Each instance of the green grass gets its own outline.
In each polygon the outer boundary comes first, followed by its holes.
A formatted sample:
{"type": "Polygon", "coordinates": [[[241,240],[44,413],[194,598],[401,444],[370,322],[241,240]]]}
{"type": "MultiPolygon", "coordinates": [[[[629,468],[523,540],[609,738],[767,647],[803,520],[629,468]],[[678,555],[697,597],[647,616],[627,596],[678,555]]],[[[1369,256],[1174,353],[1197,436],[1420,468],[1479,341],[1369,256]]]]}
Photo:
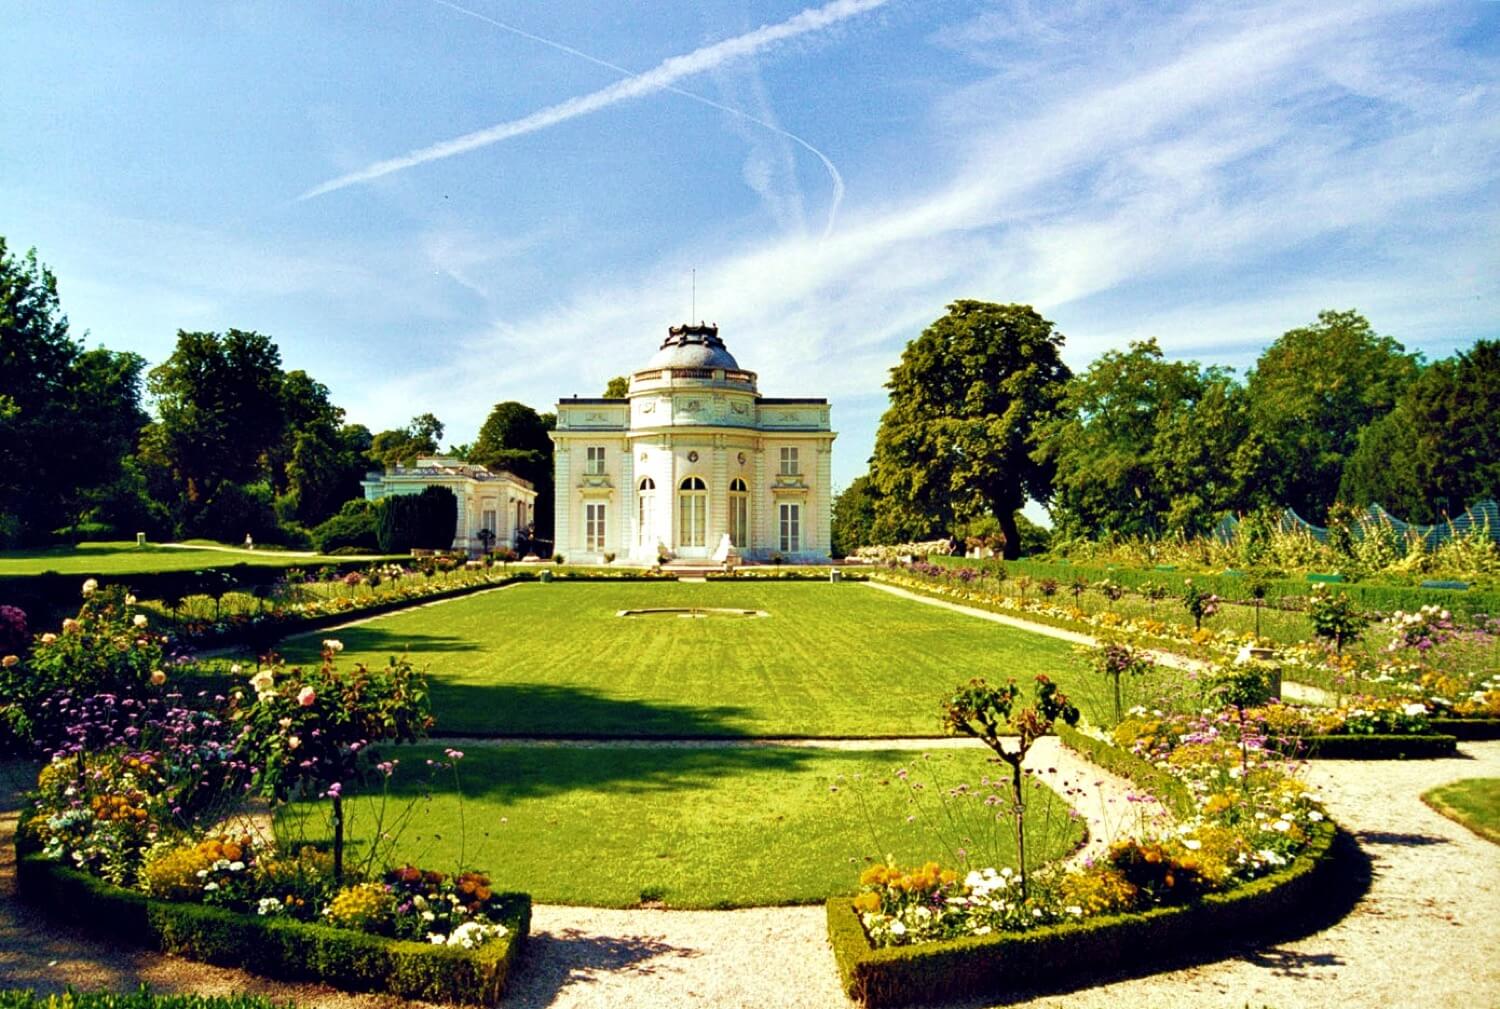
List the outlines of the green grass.
{"type": "Polygon", "coordinates": [[[1459,823],[1481,837],[1500,845],[1500,779],[1493,778],[1477,779],[1462,780],[1430,790],[1422,795],[1423,801],[1437,812],[1459,823]]]}
{"type": "MultiPolygon", "coordinates": [[[[908,804],[909,792],[890,775],[900,765],[935,785],[977,781],[991,769],[982,750],[946,751],[925,759],[919,753],[749,746],[689,748],[615,745],[592,747],[470,746],[458,766],[464,800],[459,803],[452,770],[434,769],[430,798],[423,798],[424,758],[442,758],[442,751],[429,747],[395,751],[403,759],[378,830],[397,835],[388,850],[376,849],[376,864],[409,862],[444,871],[473,866],[488,872],[498,888],[525,890],[538,902],[628,907],[647,901],[699,908],[807,903],[854,891],[865,859],[892,855],[904,865],[933,859],[954,866],[959,834],[923,829],[939,813],[926,789],[922,808],[908,804]],[[409,809],[404,828],[392,825],[409,809]]],[[[1028,800],[1028,850],[1034,859],[1059,857],[1081,841],[1081,830],[1052,792],[1028,800]]],[[[973,824],[967,849],[978,864],[1014,865],[1009,828],[981,815],[989,810],[972,799],[973,824]]],[[[277,825],[283,839],[324,837],[327,803],[306,806],[277,825]]],[[[353,837],[366,839],[377,832],[378,795],[352,800],[347,812],[353,837]]]]}
{"type": "Polygon", "coordinates": [[[156,545],[138,546],[133,542],[109,542],[101,541],[58,547],[0,552],[0,575],[26,575],[47,572],[114,576],[165,571],[194,570],[243,564],[278,567],[300,567],[349,559],[338,557],[296,556],[272,550],[238,551],[200,542],[192,549],[170,548],[156,545]]]}
{"type": "MultiPolygon", "coordinates": [[[[351,628],[290,640],[281,649],[290,662],[315,662],[320,640],[334,635],[347,646],[340,663],[359,660],[374,664],[404,650],[430,675],[439,731],[451,734],[651,736],[940,736],[940,697],[973,676],[1026,682],[1040,672],[1054,677],[1091,719],[1101,720],[1110,707],[1107,685],[1065,643],[851,584],[704,583],[526,584],[457,601],[397,613],[351,628]],[[617,617],[621,609],[694,605],[765,610],[769,618],[617,617]]],[[[1134,682],[1127,702],[1155,695],[1159,683],[1134,682]]]]}

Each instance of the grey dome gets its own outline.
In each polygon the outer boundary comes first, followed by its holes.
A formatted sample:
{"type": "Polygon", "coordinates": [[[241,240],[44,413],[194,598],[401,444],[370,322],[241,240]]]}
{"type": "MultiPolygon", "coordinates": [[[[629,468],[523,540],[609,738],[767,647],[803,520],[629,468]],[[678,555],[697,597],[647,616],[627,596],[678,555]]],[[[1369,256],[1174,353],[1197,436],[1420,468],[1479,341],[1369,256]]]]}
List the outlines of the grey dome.
{"type": "Polygon", "coordinates": [[[669,334],[658,351],[646,365],[647,369],[664,368],[700,368],[736,370],[740,367],[719,336],[717,325],[700,324],[669,327],[669,334]]]}

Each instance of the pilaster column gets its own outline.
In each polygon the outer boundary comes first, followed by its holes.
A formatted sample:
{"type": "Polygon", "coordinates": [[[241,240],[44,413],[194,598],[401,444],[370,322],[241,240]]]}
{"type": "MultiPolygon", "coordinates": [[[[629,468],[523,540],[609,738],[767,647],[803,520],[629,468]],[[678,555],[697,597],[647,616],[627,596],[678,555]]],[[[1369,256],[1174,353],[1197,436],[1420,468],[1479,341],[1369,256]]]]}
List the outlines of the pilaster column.
{"type": "Polygon", "coordinates": [[[629,557],[636,543],[635,529],[637,502],[637,494],[635,486],[635,458],[634,447],[629,438],[622,438],[621,444],[620,483],[615,498],[618,513],[612,525],[615,530],[615,542],[612,549],[620,559],[629,557]]]}
{"type": "Polygon", "coordinates": [[[570,551],[573,524],[572,515],[574,496],[571,475],[571,455],[568,440],[560,439],[555,443],[554,456],[554,551],[566,554],[570,551]]]}

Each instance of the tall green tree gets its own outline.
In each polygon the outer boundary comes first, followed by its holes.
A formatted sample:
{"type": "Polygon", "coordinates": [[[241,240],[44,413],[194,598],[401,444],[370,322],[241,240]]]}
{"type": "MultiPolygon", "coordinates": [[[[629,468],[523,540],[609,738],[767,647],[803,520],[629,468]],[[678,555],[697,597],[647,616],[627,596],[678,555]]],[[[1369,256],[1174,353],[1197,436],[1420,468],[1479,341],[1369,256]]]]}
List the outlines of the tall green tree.
{"type": "Polygon", "coordinates": [[[1038,457],[1055,465],[1053,514],[1067,536],[1146,535],[1161,532],[1172,506],[1172,491],[1160,481],[1157,439],[1176,417],[1185,416],[1204,393],[1205,381],[1196,362],[1167,361],[1155,340],[1131,343],[1127,351],[1105,351],[1086,371],[1069,381],[1059,416],[1038,431],[1038,457]]]}
{"type": "Polygon", "coordinates": [[[39,540],[52,529],[73,524],[121,474],[121,459],[133,450],[139,430],[148,419],[140,407],[143,360],[138,355],[98,349],[86,351],[70,336],[67,317],[62,312],[55,275],[39,261],[34,249],[18,259],[0,237],[0,543],[39,540]]]}
{"type": "Polygon", "coordinates": [[[255,332],[230,329],[224,333],[179,331],[173,355],[150,372],[147,383],[159,417],[154,444],[164,463],[172,470],[189,504],[209,500],[223,483],[245,484],[266,478],[287,429],[280,353],[269,337],[255,332]]]}
{"type": "Polygon", "coordinates": [[[994,515],[1004,532],[1006,557],[1018,556],[1020,537],[1014,515],[1028,497],[1044,502],[1052,496],[1053,465],[1046,458],[1034,458],[1037,431],[1057,417],[1070,372],[1059,356],[1064,337],[1029,306],[961,300],[907,345],[887,384],[891,400],[877,433],[871,476],[878,493],[877,536],[886,541],[931,537],[951,530],[954,524],[986,513],[994,515]]]}
{"type": "Polygon", "coordinates": [[[610,379],[603,394],[605,398],[627,398],[629,389],[629,379],[625,376],[615,376],[610,379]]]}
{"type": "Polygon", "coordinates": [[[429,456],[437,453],[439,444],[444,432],[444,426],[432,413],[424,413],[413,418],[406,427],[379,432],[373,436],[368,453],[371,462],[378,467],[391,467],[411,464],[418,456],[429,456]]]}
{"type": "Polygon", "coordinates": [[[1412,522],[1432,523],[1462,512],[1468,506],[1486,498],[1500,498],[1500,340],[1480,340],[1467,350],[1431,365],[1408,387],[1392,412],[1365,429],[1344,474],[1340,497],[1350,505],[1380,504],[1397,516],[1412,522]]]}
{"type": "Polygon", "coordinates": [[[555,427],[556,415],[538,412],[525,404],[515,401],[507,401],[494,405],[469,452],[469,461],[493,470],[506,470],[532,483],[537,492],[535,519],[538,534],[545,537],[551,534],[554,510],[553,445],[547,433],[555,427]]]}
{"type": "Polygon", "coordinates": [[[1390,412],[1420,369],[1420,355],[1410,354],[1393,338],[1376,334],[1367,320],[1356,311],[1322,311],[1313,325],[1288,331],[1264,351],[1249,377],[1250,431],[1265,448],[1256,481],[1273,502],[1293,508],[1310,520],[1321,520],[1337,497],[1344,465],[1354,451],[1365,426],[1390,412]]]}
{"type": "Polygon", "coordinates": [[[856,478],[834,498],[831,524],[832,554],[837,557],[848,556],[860,547],[875,544],[876,506],[877,496],[871,479],[867,473],[856,478]]]}

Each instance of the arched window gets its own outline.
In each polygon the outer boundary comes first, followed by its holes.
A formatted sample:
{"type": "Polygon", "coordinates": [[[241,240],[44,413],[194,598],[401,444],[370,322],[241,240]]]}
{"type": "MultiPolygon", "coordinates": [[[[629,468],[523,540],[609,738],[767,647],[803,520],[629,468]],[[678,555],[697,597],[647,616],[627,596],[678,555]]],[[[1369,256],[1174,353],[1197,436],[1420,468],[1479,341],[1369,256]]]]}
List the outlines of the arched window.
{"type": "Polygon", "coordinates": [[[702,479],[697,477],[688,477],[681,482],[679,496],[679,546],[700,548],[706,546],[707,506],[707,489],[702,479]]]}
{"type": "Polygon", "coordinates": [[[748,487],[743,479],[735,478],[729,485],[728,503],[729,507],[729,535],[734,546],[742,549],[748,547],[749,535],[749,498],[748,487]]]}
{"type": "Polygon", "coordinates": [[[653,543],[657,538],[655,530],[654,502],[655,496],[655,484],[653,478],[647,477],[639,481],[638,494],[638,543],[643,545],[653,543]]]}

